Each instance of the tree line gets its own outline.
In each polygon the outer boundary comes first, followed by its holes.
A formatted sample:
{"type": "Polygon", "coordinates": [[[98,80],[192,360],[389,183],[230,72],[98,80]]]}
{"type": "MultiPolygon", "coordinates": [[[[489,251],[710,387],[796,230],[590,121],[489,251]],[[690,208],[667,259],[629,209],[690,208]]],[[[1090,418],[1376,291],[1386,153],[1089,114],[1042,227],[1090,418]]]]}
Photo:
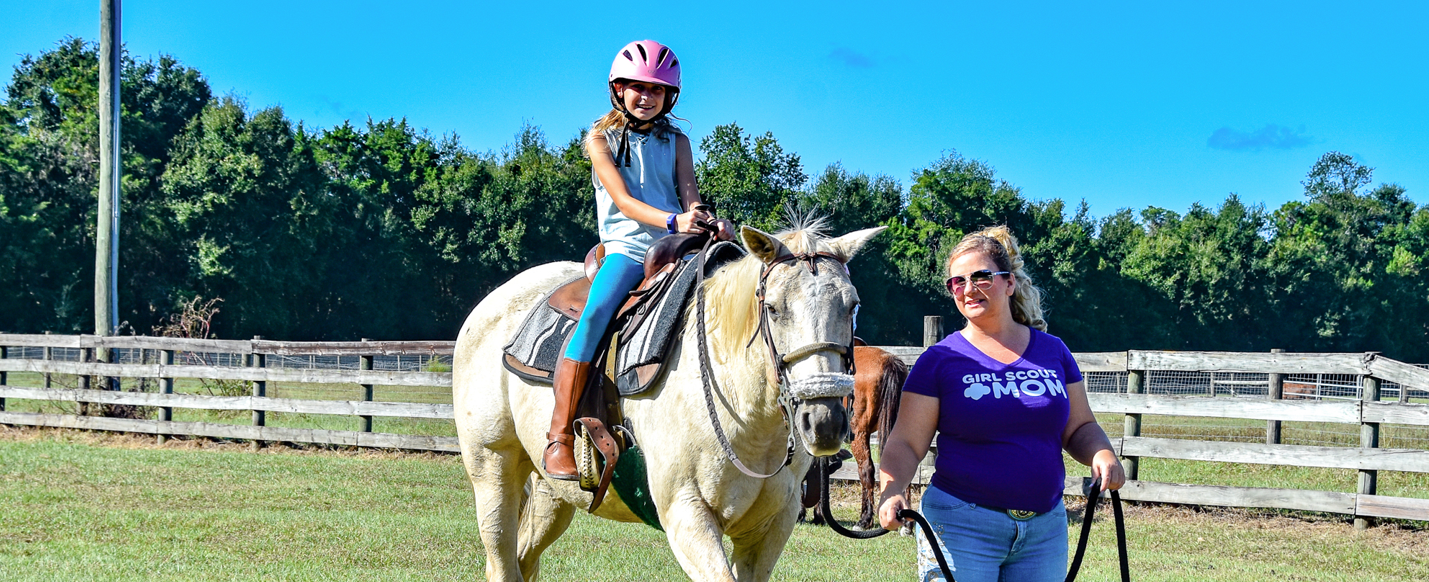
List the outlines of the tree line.
{"type": "MultiPolygon", "coordinates": [[[[562,143],[527,125],[500,151],[479,152],[395,118],[311,130],[277,108],[254,109],[234,97],[215,96],[202,73],[167,56],[141,61],[125,56],[122,77],[122,222],[120,232],[119,318],[135,333],[146,334],[195,297],[222,299],[212,325],[217,337],[306,340],[454,338],[465,315],[484,295],[524,268],[554,260],[578,260],[596,240],[590,167],[580,148],[583,131],[562,143]]],[[[703,195],[735,223],[777,230],[790,209],[826,214],[833,234],[881,224],[890,228],[849,265],[863,301],[857,333],[875,344],[918,344],[925,314],[961,321],[941,284],[945,253],[965,232],[1006,223],[1022,239],[1030,273],[1043,291],[1050,329],[1077,351],[1144,349],[1374,351],[1408,361],[1429,361],[1429,205],[1418,206],[1395,184],[1372,185],[1372,169],[1344,153],[1328,152],[1306,172],[1304,198],[1271,210],[1230,195],[1216,207],[1124,209],[1100,218],[1060,200],[1031,200],[982,161],[950,152],[913,173],[910,185],[832,165],[813,175],[769,133],[754,135],[733,123],[717,127],[700,142],[696,173],[703,195]]],[[[21,61],[12,74],[0,116],[0,332],[91,332],[98,155],[97,47],[74,38],[21,61]]]]}

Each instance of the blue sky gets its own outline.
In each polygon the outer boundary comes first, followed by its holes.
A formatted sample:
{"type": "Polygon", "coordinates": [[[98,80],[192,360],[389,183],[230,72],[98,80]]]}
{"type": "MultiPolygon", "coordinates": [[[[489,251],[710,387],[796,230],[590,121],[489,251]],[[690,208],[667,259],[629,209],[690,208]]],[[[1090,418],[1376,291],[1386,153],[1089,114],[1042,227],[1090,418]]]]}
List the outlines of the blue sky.
{"type": "MultiPolygon", "coordinates": [[[[553,142],[564,143],[608,107],[604,83],[613,54],[630,39],[653,38],[674,47],[685,69],[685,88],[677,113],[690,120],[697,140],[717,125],[736,121],[750,132],[773,132],[787,151],[798,152],[811,176],[836,161],[850,170],[891,176],[907,186],[912,172],[951,150],[985,161],[1032,199],[1086,200],[1096,216],[1152,205],[1183,211],[1195,201],[1215,207],[1231,192],[1272,208],[1302,196],[1301,179],[1321,153],[1345,151],[1375,169],[1375,182],[1398,182],[1421,205],[1429,200],[1429,45],[1423,41],[1429,2],[1197,2],[1193,3],[945,2],[914,3],[810,2],[639,3],[628,8],[593,2],[195,2],[130,0],[123,5],[125,43],[136,57],[169,54],[205,73],[217,93],[238,95],[254,108],[278,105],[310,127],[329,127],[348,119],[402,117],[436,135],[456,133],[467,148],[482,151],[502,149],[526,121],[542,128],[553,142]]],[[[98,0],[0,0],[0,66],[10,72],[21,56],[46,50],[67,35],[98,39],[98,0]]]]}

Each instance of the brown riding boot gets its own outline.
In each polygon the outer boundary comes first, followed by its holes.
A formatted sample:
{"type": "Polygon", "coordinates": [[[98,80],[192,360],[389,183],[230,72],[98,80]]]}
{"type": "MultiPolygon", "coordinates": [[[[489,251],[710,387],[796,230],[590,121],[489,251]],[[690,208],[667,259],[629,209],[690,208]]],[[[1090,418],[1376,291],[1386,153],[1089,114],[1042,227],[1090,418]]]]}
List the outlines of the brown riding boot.
{"type": "Polygon", "coordinates": [[[575,480],[579,478],[573,451],[574,440],[573,427],[577,406],[587,381],[591,366],[591,362],[579,362],[564,357],[559,363],[553,379],[553,389],[555,401],[550,431],[547,435],[549,441],[543,455],[543,465],[548,478],[562,480],[575,480]]]}

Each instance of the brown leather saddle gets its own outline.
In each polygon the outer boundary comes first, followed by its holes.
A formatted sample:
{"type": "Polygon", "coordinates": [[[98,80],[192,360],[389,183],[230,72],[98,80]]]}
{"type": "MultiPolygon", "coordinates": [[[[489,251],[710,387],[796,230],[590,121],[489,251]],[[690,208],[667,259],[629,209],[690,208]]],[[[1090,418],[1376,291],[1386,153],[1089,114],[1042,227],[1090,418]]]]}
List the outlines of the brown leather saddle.
{"type": "MultiPolygon", "coordinates": [[[[644,280],[631,292],[630,296],[618,311],[613,322],[620,322],[650,296],[650,292],[658,286],[675,268],[683,257],[698,250],[709,238],[705,235],[681,233],[660,238],[647,252],[644,265],[644,280]]],[[[587,253],[584,263],[585,277],[568,282],[553,293],[547,301],[550,306],[578,320],[587,302],[591,284],[605,257],[604,244],[598,244],[587,253]]],[[[639,326],[635,325],[624,326],[632,328],[639,326]]]]}
{"type": "MultiPolygon", "coordinates": [[[[644,265],[645,277],[618,310],[607,331],[608,336],[627,337],[646,322],[654,302],[660,299],[681,259],[704,245],[707,239],[704,235],[678,234],[665,237],[656,242],[647,253],[644,265]]],[[[584,266],[586,276],[570,280],[551,292],[546,301],[547,306],[571,322],[578,321],[588,300],[592,281],[604,259],[604,245],[597,245],[587,253],[584,266]]],[[[532,367],[508,351],[504,363],[508,369],[529,380],[544,383],[551,383],[554,368],[532,367]]],[[[602,341],[596,355],[596,362],[612,346],[610,341],[602,341]]]]}
{"type": "MultiPolygon", "coordinates": [[[[669,287],[676,269],[686,255],[697,251],[707,243],[709,235],[677,234],[662,238],[651,247],[644,258],[645,277],[618,310],[593,359],[593,369],[602,373],[592,373],[577,405],[577,420],[579,439],[590,445],[602,458],[583,458],[578,446],[577,464],[595,468],[582,470],[582,487],[595,493],[588,511],[593,512],[599,506],[608,487],[621,451],[634,444],[620,407],[621,392],[617,387],[616,358],[621,337],[628,337],[643,326],[669,287]]],[[[587,303],[593,279],[604,259],[604,245],[597,245],[587,253],[584,266],[585,275],[564,283],[549,295],[546,305],[573,321],[578,321],[587,303]]],[[[553,372],[539,369],[525,364],[508,352],[504,362],[506,368],[530,380],[549,383],[553,372]]],[[[661,371],[661,363],[635,368],[636,381],[643,385],[648,384],[661,371]]]]}

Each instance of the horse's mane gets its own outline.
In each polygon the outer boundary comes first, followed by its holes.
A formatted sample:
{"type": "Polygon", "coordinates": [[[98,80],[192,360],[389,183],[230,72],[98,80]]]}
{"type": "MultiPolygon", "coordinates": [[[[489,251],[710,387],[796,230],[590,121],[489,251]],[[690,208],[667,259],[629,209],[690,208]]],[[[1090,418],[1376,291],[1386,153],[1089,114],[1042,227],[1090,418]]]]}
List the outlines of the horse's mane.
{"type": "MultiPolygon", "coordinates": [[[[729,360],[729,355],[740,353],[757,331],[759,319],[756,291],[764,263],[757,257],[750,254],[718,270],[716,275],[705,281],[706,306],[711,347],[717,358],[722,361],[729,360]]],[[[793,253],[807,253],[831,250],[826,241],[824,230],[827,222],[821,217],[791,217],[792,226],[774,235],[793,253]]],[[[687,321],[693,321],[694,302],[691,302],[687,321]]]]}

